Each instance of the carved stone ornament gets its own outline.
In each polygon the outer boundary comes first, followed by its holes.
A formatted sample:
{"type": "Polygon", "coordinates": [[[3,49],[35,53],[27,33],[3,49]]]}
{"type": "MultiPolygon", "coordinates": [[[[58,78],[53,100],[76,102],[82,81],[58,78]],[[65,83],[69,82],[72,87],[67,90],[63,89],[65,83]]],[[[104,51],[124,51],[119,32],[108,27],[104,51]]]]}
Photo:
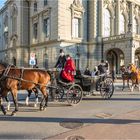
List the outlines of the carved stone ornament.
{"type": "Polygon", "coordinates": [[[111,9],[114,9],[116,5],[116,2],[113,0],[104,0],[103,3],[103,7],[111,9]]]}
{"type": "Polygon", "coordinates": [[[71,6],[72,9],[78,11],[84,12],[84,8],[80,0],[74,0],[71,6]]]}
{"type": "Polygon", "coordinates": [[[39,16],[38,15],[32,18],[33,22],[33,23],[37,23],[39,20],[39,16]]]}
{"type": "Polygon", "coordinates": [[[16,4],[13,4],[11,7],[11,17],[13,17],[17,16],[18,12],[18,10],[16,4]]]}
{"type": "Polygon", "coordinates": [[[139,15],[139,10],[140,10],[138,5],[137,4],[134,8],[134,15],[137,16],[139,15]]]}
{"type": "Polygon", "coordinates": [[[47,9],[42,12],[43,19],[44,18],[49,17],[51,12],[50,8],[47,9]]]}
{"type": "Polygon", "coordinates": [[[120,0],[120,10],[124,12],[129,12],[128,4],[126,0],[122,0],[121,2],[120,0]]]}

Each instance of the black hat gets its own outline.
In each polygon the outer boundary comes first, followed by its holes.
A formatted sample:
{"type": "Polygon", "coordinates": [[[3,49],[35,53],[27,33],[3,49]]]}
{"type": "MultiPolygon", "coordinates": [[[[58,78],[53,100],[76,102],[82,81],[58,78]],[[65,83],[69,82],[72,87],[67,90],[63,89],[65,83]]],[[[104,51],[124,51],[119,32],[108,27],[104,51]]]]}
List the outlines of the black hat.
{"type": "Polygon", "coordinates": [[[60,53],[64,52],[63,49],[60,49],[60,53]]]}

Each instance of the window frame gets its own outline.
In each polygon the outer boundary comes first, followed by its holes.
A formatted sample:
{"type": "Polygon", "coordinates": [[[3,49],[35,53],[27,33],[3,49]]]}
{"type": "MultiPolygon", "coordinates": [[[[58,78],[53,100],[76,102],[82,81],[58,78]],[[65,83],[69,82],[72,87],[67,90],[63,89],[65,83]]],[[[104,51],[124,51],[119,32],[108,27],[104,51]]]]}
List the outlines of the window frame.
{"type": "Polygon", "coordinates": [[[81,29],[82,23],[81,22],[81,18],[75,17],[72,19],[72,37],[75,38],[81,38],[82,30],[81,29]]]}

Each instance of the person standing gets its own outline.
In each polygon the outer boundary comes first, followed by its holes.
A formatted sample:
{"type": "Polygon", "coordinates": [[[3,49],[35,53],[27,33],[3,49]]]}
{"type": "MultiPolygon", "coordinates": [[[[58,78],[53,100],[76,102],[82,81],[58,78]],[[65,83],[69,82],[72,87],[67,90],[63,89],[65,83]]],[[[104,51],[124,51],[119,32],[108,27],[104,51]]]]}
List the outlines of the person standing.
{"type": "Polygon", "coordinates": [[[84,70],[84,75],[88,75],[91,76],[91,73],[88,67],[87,67],[85,71],[84,70]]]}
{"type": "Polygon", "coordinates": [[[61,48],[60,50],[60,55],[57,62],[55,66],[55,68],[57,68],[61,70],[63,69],[66,61],[66,57],[63,50],[61,48]]]}

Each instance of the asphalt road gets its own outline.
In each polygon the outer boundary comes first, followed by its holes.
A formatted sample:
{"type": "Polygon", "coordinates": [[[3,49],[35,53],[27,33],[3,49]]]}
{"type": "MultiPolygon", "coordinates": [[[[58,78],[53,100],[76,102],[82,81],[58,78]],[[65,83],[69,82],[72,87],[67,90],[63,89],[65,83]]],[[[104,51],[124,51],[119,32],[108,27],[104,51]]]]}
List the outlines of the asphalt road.
{"type": "Polygon", "coordinates": [[[117,84],[115,88],[115,90],[114,94],[111,99],[112,100],[103,100],[98,92],[95,96],[85,96],[80,104],[76,106],[72,107],[73,106],[68,106],[66,102],[49,102],[48,107],[45,111],[39,111],[39,107],[35,108],[33,106],[33,98],[29,106],[25,106],[24,100],[27,94],[20,91],[19,90],[19,95],[18,97],[20,101],[19,102],[20,109],[16,116],[11,117],[10,114],[13,109],[12,107],[10,112],[8,112],[7,116],[3,116],[2,112],[0,112],[0,139],[38,139],[47,138],[55,135],[61,133],[68,131],[80,126],[92,124],[96,122],[103,120],[101,119],[111,118],[118,115],[133,111],[139,109],[140,109],[140,92],[136,89],[132,94],[127,88],[126,90],[122,92],[121,89],[121,85],[117,84]]]}

